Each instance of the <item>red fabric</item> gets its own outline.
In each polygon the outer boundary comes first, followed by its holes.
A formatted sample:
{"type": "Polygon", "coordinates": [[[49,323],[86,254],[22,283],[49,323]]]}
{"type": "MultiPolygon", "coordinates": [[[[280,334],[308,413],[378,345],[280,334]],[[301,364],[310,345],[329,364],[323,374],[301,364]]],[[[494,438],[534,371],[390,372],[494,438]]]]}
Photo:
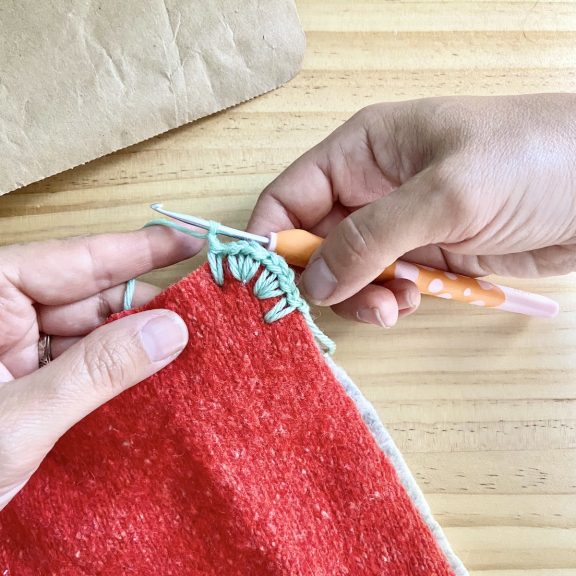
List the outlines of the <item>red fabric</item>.
{"type": "Polygon", "coordinates": [[[178,359],[160,373],[119,396],[78,424],[60,441],[25,488],[0,515],[0,575],[7,576],[160,575],[164,576],[309,575],[449,576],[453,574],[436,543],[402,487],[393,468],[374,441],[352,403],[322,359],[301,316],[296,312],[271,325],[263,324],[262,315],[274,302],[257,300],[248,287],[229,277],[222,288],[215,285],[206,266],[167,290],[146,308],[167,307],[183,315],[191,333],[190,345],[178,359]]]}

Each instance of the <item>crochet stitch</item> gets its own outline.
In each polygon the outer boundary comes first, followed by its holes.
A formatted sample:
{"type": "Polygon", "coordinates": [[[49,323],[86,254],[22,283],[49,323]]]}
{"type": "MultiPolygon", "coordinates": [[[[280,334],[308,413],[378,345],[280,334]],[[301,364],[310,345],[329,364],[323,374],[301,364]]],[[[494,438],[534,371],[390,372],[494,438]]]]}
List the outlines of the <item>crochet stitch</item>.
{"type": "MultiPolygon", "coordinates": [[[[309,306],[301,296],[296,285],[294,271],[289,267],[284,259],[255,242],[241,241],[224,243],[219,240],[217,233],[220,224],[211,220],[208,232],[198,232],[169,220],[157,219],[147,223],[145,227],[156,225],[167,226],[194,237],[208,240],[208,253],[207,257],[214,280],[221,287],[224,281],[223,263],[227,258],[229,269],[233,277],[244,283],[248,282],[261,270],[253,289],[253,294],[260,299],[280,297],[272,308],[264,315],[264,321],[270,324],[297,310],[302,314],[319,346],[329,354],[334,352],[336,344],[320,330],[312,319],[309,306]]],[[[124,310],[130,310],[136,281],[131,280],[127,283],[124,298],[124,310]]]]}
{"type": "MultiPolygon", "coordinates": [[[[273,576],[455,576],[456,571],[403,485],[392,462],[379,447],[356,408],[320,354],[302,314],[290,312],[269,325],[261,320],[284,296],[279,294],[263,300],[253,295],[262,273],[244,282],[236,279],[251,275],[251,262],[222,259],[222,285],[217,285],[212,267],[205,266],[165,291],[142,309],[167,308],[179,313],[194,336],[180,356],[166,368],[106,404],[79,423],[61,439],[26,486],[0,514],[0,574],[8,576],[114,576],[121,575],[224,576],[268,575],[273,576]]],[[[274,292],[265,276],[259,290],[274,292]]]]}

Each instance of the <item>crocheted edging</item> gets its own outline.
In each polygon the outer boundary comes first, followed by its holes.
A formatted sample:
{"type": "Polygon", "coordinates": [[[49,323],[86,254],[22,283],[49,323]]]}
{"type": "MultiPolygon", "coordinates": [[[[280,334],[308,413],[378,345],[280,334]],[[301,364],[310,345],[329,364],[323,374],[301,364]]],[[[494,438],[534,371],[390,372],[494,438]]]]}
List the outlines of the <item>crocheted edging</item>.
{"type": "MultiPolygon", "coordinates": [[[[280,299],[264,314],[263,321],[270,324],[297,310],[301,313],[321,350],[330,355],[335,351],[335,343],[319,329],[312,318],[309,305],[301,296],[295,282],[295,274],[282,257],[255,242],[242,240],[231,242],[222,242],[217,235],[219,224],[215,222],[210,222],[210,229],[205,233],[201,233],[168,220],[158,219],[150,222],[144,226],[163,225],[197,238],[202,238],[208,240],[208,251],[207,258],[212,275],[216,284],[220,286],[224,285],[224,260],[228,265],[228,270],[235,279],[243,283],[248,283],[259,273],[252,290],[255,297],[261,300],[278,297],[280,299]]],[[[131,310],[134,291],[135,279],[127,281],[124,297],[124,310],[131,310]]]]}

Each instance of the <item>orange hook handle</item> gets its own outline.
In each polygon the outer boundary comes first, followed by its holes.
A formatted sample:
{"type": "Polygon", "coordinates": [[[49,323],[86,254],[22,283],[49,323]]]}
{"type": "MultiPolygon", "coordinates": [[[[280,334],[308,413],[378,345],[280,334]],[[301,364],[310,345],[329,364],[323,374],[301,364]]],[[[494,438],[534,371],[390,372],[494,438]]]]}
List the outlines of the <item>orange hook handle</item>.
{"type": "MultiPolygon", "coordinates": [[[[546,297],[498,285],[486,281],[448,272],[437,270],[423,265],[397,261],[385,269],[374,281],[381,282],[397,278],[409,279],[417,285],[421,293],[445,299],[450,299],[475,305],[493,308],[535,316],[552,317],[558,313],[558,303],[546,297]]],[[[320,247],[323,239],[304,230],[294,229],[279,232],[272,235],[270,248],[285,258],[288,263],[301,268],[305,268],[314,252],[320,247]]]]}

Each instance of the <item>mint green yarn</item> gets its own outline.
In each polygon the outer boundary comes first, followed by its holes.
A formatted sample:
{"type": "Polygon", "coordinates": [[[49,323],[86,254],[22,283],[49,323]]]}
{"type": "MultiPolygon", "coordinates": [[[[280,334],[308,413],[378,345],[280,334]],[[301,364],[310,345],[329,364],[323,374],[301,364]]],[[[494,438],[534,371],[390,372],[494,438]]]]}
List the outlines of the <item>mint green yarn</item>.
{"type": "MultiPolygon", "coordinates": [[[[194,237],[208,239],[208,261],[215,283],[222,287],[224,283],[224,272],[223,261],[227,258],[229,273],[240,282],[247,283],[255,277],[259,270],[261,271],[253,286],[253,293],[260,300],[276,297],[281,297],[272,308],[265,313],[264,318],[265,323],[272,323],[297,310],[302,314],[320,348],[330,355],[335,351],[335,344],[317,326],[312,318],[309,306],[301,296],[295,282],[295,274],[282,257],[255,242],[242,240],[233,242],[223,242],[217,237],[218,223],[212,222],[209,230],[203,234],[169,220],[158,219],[150,222],[144,226],[164,225],[194,237]]],[[[124,310],[130,310],[134,289],[134,279],[127,282],[124,300],[124,310]]]]}
{"type": "Polygon", "coordinates": [[[132,309],[132,304],[136,282],[135,279],[130,279],[126,284],[123,301],[123,309],[126,311],[132,309]]]}

